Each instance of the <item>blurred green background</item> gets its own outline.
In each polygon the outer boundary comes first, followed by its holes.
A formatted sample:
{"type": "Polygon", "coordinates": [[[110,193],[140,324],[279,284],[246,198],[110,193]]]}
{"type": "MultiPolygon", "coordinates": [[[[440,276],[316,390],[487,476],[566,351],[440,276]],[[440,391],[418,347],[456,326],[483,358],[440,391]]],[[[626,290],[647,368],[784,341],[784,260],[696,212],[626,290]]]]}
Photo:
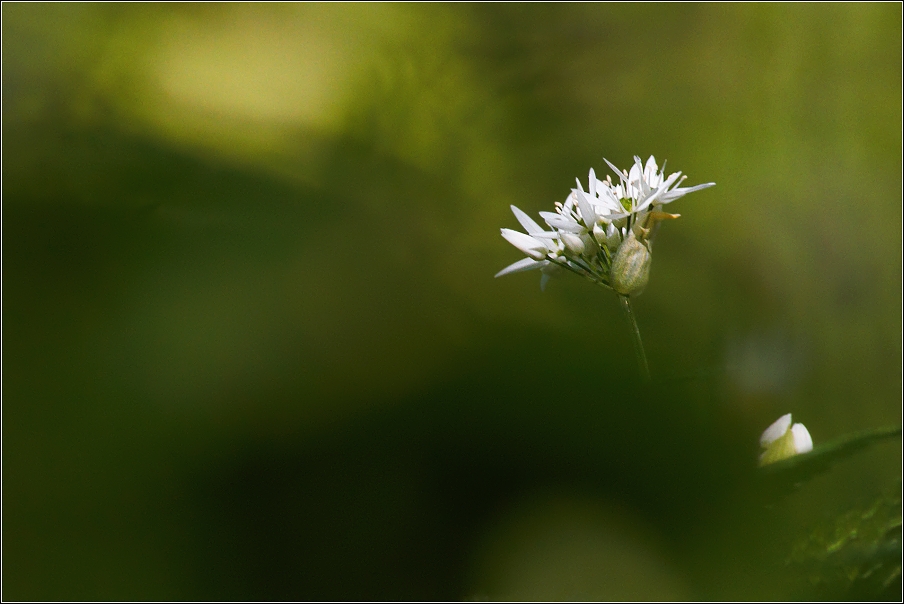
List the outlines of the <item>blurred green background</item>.
{"type": "Polygon", "coordinates": [[[784,412],[805,423],[817,444],[857,430],[901,423],[901,5],[136,5],[4,4],[2,9],[3,223],[3,598],[23,600],[285,599],[776,599],[807,596],[806,580],[784,563],[799,535],[894,486],[901,475],[901,442],[896,438],[852,457],[779,502],[763,502],[754,476],[760,432],[784,412]],[[659,233],[650,285],[635,305],[655,380],[646,388],[637,377],[630,337],[612,294],[566,274],[541,294],[538,273],[492,278],[521,255],[499,236],[499,227],[517,228],[510,203],[534,215],[564,198],[591,166],[606,175],[603,157],[628,168],[635,153],[689,174],[688,184],[717,183],[670,206],[683,215],[659,233]]]}

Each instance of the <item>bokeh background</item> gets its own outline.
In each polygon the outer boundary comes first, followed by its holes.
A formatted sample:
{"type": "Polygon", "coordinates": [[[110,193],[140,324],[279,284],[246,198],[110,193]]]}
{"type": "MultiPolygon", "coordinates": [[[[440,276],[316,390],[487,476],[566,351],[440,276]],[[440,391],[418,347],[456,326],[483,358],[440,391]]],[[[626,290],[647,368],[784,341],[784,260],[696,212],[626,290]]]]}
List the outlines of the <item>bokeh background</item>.
{"type": "Polygon", "coordinates": [[[755,478],[759,433],[784,412],[806,424],[817,444],[857,430],[901,423],[901,65],[902,17],[900,5],[176,5],[4,4],[2,10],[3,598],[28,600],[281,599],[779,599],[807,595],[806,580],[784,563],[797,536],[900,483],[902,446],[897,438],[853,456],[780,501],[763,502],[755,478]],[[628,331],[612,294],[566,274],[540,293],[537,272],[492,279],[521,255],[499,236],[499,227],[517,228],[510,203],[534,214],[563,199],[590,167],[607,174],[603,157],[627,168],[636,153],[689,174],[688,184],[718,183],[671,206],[683,216],[658,235],[651,284],[635,304],[655,379],[650,387],[638,380],[628,331]]]}

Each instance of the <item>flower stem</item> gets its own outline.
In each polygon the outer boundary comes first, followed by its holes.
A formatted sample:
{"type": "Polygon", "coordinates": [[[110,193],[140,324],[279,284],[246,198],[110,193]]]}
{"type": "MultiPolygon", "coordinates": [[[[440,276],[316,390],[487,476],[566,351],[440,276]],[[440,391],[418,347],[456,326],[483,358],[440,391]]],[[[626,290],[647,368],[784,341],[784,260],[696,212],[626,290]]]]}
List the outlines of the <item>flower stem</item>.
{"type": "Polygon", "coordinates": [[[639,329],[632,307],[630,297],[625,295],[617,295],[620,305],[631,327],[634,349],[640,372],[644,380],[648,382],[652,380],[639,329]]]}

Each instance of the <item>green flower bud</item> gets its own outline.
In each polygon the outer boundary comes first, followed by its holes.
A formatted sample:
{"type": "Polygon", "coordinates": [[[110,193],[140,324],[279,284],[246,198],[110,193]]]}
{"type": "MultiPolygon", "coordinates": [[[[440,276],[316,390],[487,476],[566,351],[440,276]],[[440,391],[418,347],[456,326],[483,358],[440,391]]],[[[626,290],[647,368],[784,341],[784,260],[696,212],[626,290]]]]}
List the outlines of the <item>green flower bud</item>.
{"type": "Polygon", "coordinates": [[[760,457],[759,465],[762,466],[789,458],[796,455],[810,452],[813,448],[812,439],[806,427],[799,423],[792,424],[791,414],[789,413],[780,418],[764,431],[760,439],[760,444],[765,450],[760,457]]]}
{"type": "Polygon", "coordinates": [[[638,240],[634,233],[630,231],[626,239],[622,242],[613,258],[610,273],[610,284],[617,293],[624,295],[640,294],[648,282],[652,256],[650,251],[644,243],[638,240]]]}

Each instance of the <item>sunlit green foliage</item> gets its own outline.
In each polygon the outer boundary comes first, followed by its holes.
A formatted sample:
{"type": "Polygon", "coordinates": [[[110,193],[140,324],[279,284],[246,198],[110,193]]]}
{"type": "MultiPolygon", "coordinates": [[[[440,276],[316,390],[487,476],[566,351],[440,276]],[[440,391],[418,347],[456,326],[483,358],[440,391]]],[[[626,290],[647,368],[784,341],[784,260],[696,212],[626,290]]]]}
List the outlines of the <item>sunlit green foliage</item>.
{"type": "Polygon", "coordinates": [[[794,571],[806,578],[798,595],[804,598],[859,600],[885,600],[894,601],[900,598],[901,590],[902,524],[900,483],[864,509],[854,509],[839,516],[826,526],[817,527],[811,534],[796,543],[788,563],[794,571]]]}

